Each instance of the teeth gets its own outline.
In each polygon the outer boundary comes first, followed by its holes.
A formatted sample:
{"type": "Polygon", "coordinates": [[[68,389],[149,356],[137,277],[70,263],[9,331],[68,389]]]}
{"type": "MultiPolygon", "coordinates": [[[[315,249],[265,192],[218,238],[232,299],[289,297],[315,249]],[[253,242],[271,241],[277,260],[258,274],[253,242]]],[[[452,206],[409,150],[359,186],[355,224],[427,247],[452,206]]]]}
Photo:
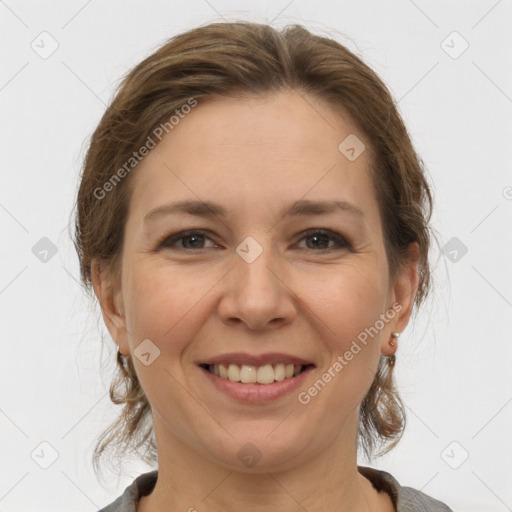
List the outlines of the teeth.
{"type": "Polygon", "coordinates": [[[240,370],[240,378],[241,382],[246,383],[255,383],[257,380],[257,375],[258,371],[256,367],[255,366],[251,366],[243,365],[240,370]]]}
{"type": "Polygon", "coordinates": [[[274,370],[274,378],[276,381],[280,381],[284,380],[286,376],[286,372],[285,365],[283,364],[276,364],[274,370]]]}
{"type": "Polygon", "coordinates": [[[235,382],[249,383],[270,384],[276,381],[281,381],[287,378],[291,378],[300,373],[304,366],[301,365],[285,364],[281,363],[273,365],[268,364],[259,367],[251,365],[242,365],[230,364],[226,366],[222,364],[218,365],[209,365],[208,369],[212,373],[222,378],[235,382]]]}
{"type": "Polygon", "coordinates": [[[227,376],[230,381],[236,382],[240,381],[240,369],[237,365],[231,364],[228,366],[227,376]]]}
{"type": "Polygon", "coordinates": [[[257,373],[257,382],[261,384],[270,384],[274,382],[274,371],[272,365],[268,364],[262,366],[258,368],[257,373]]]}

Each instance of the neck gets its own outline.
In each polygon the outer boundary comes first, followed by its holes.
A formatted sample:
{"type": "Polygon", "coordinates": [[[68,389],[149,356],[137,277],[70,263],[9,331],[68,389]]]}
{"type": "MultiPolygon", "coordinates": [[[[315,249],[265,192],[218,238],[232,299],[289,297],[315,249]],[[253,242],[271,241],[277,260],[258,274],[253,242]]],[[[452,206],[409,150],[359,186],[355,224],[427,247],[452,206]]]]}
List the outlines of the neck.
{"type": "Polygon", "coordinates": [[[384,497],[375,491],[370,482],[357,471],[356,442],[358,417],[356,413],[331,444],[303,463],[294,465],[290,462],[280,467],[266,467],[257,465],[245,472],[218,464],[183,442],[169,431],[154,409],[154,427],[159,457],[158,480],[152,493],[140,500],[137,512],[166,512],[170,510],[221,512],[221,511],[249,509],[256,512],[295,512],[299,507],[310,512],[323,511],[336,511],[367,512],[371,510],[389,510],[381,507],[384,497]]]}

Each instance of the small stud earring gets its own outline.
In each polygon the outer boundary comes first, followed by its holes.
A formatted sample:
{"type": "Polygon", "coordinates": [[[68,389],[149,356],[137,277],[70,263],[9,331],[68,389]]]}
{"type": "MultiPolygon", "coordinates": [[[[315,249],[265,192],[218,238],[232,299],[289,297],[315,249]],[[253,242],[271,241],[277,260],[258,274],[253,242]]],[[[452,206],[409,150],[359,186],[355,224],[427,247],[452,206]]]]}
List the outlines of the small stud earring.
{"type": "MultiPolygon", "coordinates": [[[[391,338],[390,343],[391,347],[396,345],[400,335],[401,334],[397,332],[393,332],[392,334],[392,338],[391,338]]],[[[396,358],[395,354],[393,354],[389,356],[388,355],[387,359],[388,367],[393,368],[395,364],[396,358]]]]}

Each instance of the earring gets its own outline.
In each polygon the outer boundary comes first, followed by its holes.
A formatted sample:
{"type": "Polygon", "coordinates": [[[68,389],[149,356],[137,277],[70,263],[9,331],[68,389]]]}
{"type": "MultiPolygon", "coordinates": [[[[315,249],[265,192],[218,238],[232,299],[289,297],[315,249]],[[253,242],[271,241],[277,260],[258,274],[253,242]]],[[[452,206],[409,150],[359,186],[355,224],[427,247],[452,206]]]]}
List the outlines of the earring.
{"type": "MultiPolygon", "coordinates": [[[[396,332],[392,332],[392,337],[390,341],[390,345],[393,346],[397,345],[398,340],[400,335],[400,333],[396,332]]],[[[396,358],[395,354],[389,355],[387,361],[390,368],[394,367],[396,359],[396,358]]]]}

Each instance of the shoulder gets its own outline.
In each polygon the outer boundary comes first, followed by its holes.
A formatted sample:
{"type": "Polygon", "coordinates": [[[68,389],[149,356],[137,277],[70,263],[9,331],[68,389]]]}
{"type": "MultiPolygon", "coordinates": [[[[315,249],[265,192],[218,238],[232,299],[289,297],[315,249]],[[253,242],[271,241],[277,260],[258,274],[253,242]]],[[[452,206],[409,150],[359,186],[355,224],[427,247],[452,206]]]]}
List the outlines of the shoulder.
{"type": "Polygon", "coordinates": [[[453,512],[453,510],[444,503],[427,495],[420,491],[410,487],[401,487],[398,502],[398,512],[453,512]]]}
{"type": "Polygon", "coordinates": [[[116,500],[103,508],[98,512],[136,512],[137,503],[141,497],[151,493],[156,483],[158,475],[158,469],[142,474],[135,479],[116,500]]]}
{"type": "MultiPolygon", "coordinates": [[[[390,473],[372,468],[363,466],[358,466],[358,471],[370,481],[374,487],[380,492],[387,492],[390,496],[398,512],[454,512],[446,504],[414,488],[401,486],[400,484],[390,473]]],[[[115,501],[100,510],[99,512],[136,512],[136,507],[140,497],[151,493],[156,483],[159,471],[155,470],[142,474],[136,478],[115,501]]]]}
{"type": "Polygon", "coordinates": [[[370,481],[374,487],[380,492],[387,492],[390,496],[398,512],[454,512],[446,504],[414,488],[401,486],[400,484],[390,473],[372,468],[363,466],[358,466],[358,471],[370,481]]]}

